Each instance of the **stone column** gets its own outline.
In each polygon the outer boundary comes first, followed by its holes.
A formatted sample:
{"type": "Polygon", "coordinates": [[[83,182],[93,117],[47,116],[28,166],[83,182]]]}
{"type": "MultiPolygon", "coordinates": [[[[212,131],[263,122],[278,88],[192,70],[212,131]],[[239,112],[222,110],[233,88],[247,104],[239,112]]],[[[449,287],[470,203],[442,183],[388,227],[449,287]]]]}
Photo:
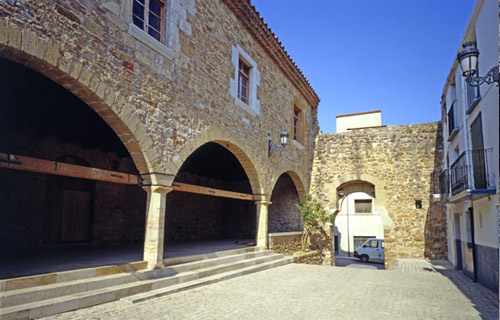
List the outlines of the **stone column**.
{"type": "Polygon", "coordinates": [[[146,228],[145,234],[143,259],[148,262],[148,269],[158,268],[162,267],[164,244],[165,213],[166,209],[166,198],[168,193],[172,191],[172,187],[158,186],[146,186],[142,188],[147,192],[146,228]]]}
{"type": "Polygon", "coordinates": [[[268,206],[272,204],[269,200],[262,199],[261,200],[255,201],[256,205],[257,219],[257,246],[261,249],[268,249],[268,206]]]}

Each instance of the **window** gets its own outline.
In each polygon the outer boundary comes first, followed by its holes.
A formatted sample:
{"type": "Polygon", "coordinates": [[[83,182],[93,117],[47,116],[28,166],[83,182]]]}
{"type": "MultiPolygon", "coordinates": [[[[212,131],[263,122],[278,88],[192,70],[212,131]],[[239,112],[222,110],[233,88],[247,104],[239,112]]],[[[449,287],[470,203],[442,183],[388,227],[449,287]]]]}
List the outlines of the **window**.
{"type": "Polygon", "coordinates": [[[415,200],[415,205],[416,209],[422,209],[422,200],[415,200]]]}
{"type": "Polygon", "coordinates": [[[378,246],[378,240],[370,240],[368,244],[369,246],[369,247],[373,248],[377,248],[378,246]]]}
{"type": "Polygon", "coordinates": [[[481,99],[480,91],[480,87],[479,86],[475,87],[471,86],[467,83],[466,85],[467,97],[467,115],[470,115],[481,99]]]}
{"type": "Polygon", "coordinates": [[[301,110],[295,105],[294,104],[293,113],[293,139],[299,142],[300,142],[301,139],[300,139],[301,119],[300,121],[301,115],[301,110]]]}
{"type": "Polygon", "coordinates": [[[355,200],[355,213],[371,213],[372,211],[372,200],[370,199],[363,199],[361,200],[355,200]]]}
{"type": "Polygon", "coordinates": [[[454,101],[451,106],[447,116],[448,124],[448,132],[450,137],[453,136],[453,131],[458,130],[458,129],[454,107],[455,107],[455,101],[454,101]]]}
{"type": "Polygon", "coordinates": [[[165,2],[158,0],[133,0],[133,6],[132,15],[133,23],[138,27],[146,32],[152,37],[158,41],[163,42],[164,35],[165,11],[165,2]]]}
{"type": "Polygon", "coordinates": [[[375,236],[354,236],[353,239],[354,247],[355,249],[361,246],[370,239],[375,238],[375,236]]]}
{"type": "Polygon", "coordinates": [[[238,45],[232,47],[231,63],[234,67],[233,71],[233,75],[230,79],[229,93],[234,98],[235,106],[239,107],[252,116],[258,116],[260,113],[260,101],[258,95],[258,89],[260,85],[260,74],[257,63],[253,60],[251,56],[247,53],[238,45]]]}
{"type": "Polygon", "coordinates": [[[250,73],[251,67],[247,64],[240,58],[239,62],[238,71],[238,98],[242,101],[247,104],[249,104],[249,99],[250,77],[250,73]]]}

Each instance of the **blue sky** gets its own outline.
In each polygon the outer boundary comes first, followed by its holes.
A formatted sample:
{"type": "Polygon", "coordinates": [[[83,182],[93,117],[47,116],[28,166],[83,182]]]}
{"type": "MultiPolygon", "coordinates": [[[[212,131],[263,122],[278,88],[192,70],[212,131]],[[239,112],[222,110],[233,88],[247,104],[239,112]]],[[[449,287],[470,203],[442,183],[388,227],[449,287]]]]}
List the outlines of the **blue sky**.
{"type": "Polygon", "coordinates": [[[322,132],[335,132],[335,115],[340,114],[378,109],[382,109],[382,120],[384,125],[396,125],[436,121],[440,118],[440,99],[443,86],[473,9],[475,0],[353,0],[349,1],[331,0],[251,0],[257,9],[284,45],[288,52],[306,76],[320,97],[319,121],[322,132]]]}

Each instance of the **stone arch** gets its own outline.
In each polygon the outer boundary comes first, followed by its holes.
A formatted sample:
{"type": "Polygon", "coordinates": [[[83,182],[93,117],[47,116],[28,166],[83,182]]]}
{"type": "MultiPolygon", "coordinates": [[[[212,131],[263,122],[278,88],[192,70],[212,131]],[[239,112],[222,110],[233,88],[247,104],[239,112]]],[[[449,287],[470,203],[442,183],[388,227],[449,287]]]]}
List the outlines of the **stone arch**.
{"type": "Polygon", "coordinates": [[[175,155],[167,165],[167,172],[171,173],[175,176],[179,171],[182,165],[192,153],[205,144],[211,142],[216,143],[222,146],[232,153],[237,159],[243,168],[248,178],[252,191],[254,195],[262,195],[262,189],[258,173],[253,161],[250,159],[255,159],[255,157],[240,139],[231,135],[224,133],[220,130],[214,129],[198,136],[190,141],[188,141],[177,155],[175,155]]]}
{"type": "Polygon", "coordinates": [[[276,179],[273,183],[273,187],[271,190],[271,194],[274,189],[275,186],[278,181],[279,177],[280,177],[284,174],[286,174],[290,177],[294,184],[298,194],[299,198],[299,200],[301,203],[305,201],[305,196],[306,198],[307,191],[302,179],[295,171],[291,170],[287,170],[278,175],[276,179]]]}
{"type": "Polygon", "coordinates": [[[339,180],[339,184],[335,189],[334,197],[337,210],[340,210],[342,204],[342,200],[348,195],[355,192],[364,192],[376,199],[376,208],[381,217],[385,236],[388,236],[391,232],[393,228],[393,221],[386,209],[387,205],[387,196],[385,190],[385,184],[378,178],[368,175],[348,175],[339,180]],[[338,195],[340,190],[345,191],[342,196],[338,195]]]}
{"type": "Polygon", "coordinates": [[[138,170],[141,174],[160,171],[160,155],[153,147],[153,141],[147,134],[138,117],[134,112],[135,108],[127,102],[125,96],[100,77],[99,73],[93,71],[91,65],[83,63],[79,58],[64,54],[63,48],[50,38],[39,36],[37,32],[9,25],[7,21],[0,21],[0,56],[35,70],[66,89],[85,103],[91,108],[104,120],[120,139],[130,154],[138,170]]]}

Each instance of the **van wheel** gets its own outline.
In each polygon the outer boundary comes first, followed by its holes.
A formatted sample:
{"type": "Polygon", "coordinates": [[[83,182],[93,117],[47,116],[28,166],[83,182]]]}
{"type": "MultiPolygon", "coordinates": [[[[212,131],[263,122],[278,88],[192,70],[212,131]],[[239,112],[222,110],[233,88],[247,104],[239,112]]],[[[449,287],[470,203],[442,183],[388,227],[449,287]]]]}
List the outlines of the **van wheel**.
{"type": "Polygon", "coordinates": [[[367,263],[369,261],[369,257],[366,255],[361,255],[360,260],[362,261],[360,262],[367,263]]]}

